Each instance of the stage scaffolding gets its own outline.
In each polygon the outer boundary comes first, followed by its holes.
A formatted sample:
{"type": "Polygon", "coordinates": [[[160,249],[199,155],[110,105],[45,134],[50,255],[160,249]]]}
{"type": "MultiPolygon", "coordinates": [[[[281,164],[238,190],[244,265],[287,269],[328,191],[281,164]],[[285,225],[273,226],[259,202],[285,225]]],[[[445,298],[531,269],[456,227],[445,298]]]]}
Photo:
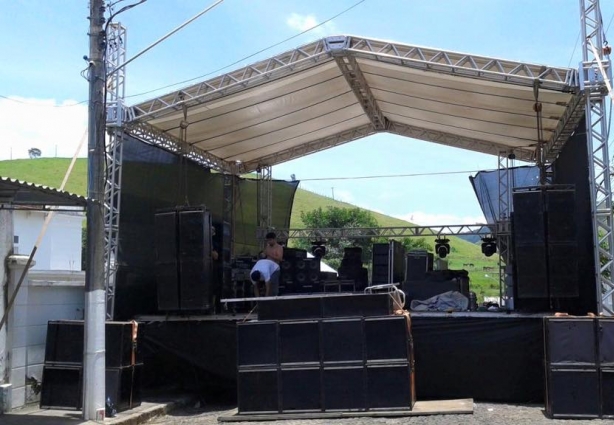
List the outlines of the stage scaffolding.
{"type": "Polygon", "coordinates": [[[125,106],[125,81],[126,29],[120,24],[110,22],[107,51],[107,127],[109,135],[106,147],[107,163],[105,198],[105,275],[108,319],[113,317],[121,184],[122,140],[128,135],[189,159],[203,166],[228,175],[224,183],[225,219],[234,228],[230,204],[234,199],[233,176],[258,171],[258,238],[270,229],[272,201],[271,181],[273,165],[336,146],[382,131],[493,155],[499,157],[500,210],[502,214],[494,225],[413,226],[393,228],[345,229],[274,229],[279,238],[388,237],[443,236],[469,234],[498,238],[500,253],[500,278],[503,283],[510,256],[508,249],[510,236],[509,215],[511,197],[508,164],[511,153],[517,160],[536,162],[536,150],[500,145],[465,135],[418,127],[387,118],[364,77],[360,61],[376,61],[381,64],[490,82],[532,87],[537,83],[540,89],[573,94],[551,136],[544,143],[544,157],[548,165],[552,164],[585,113],[588,138],[587,148],[591,159],[590,181],[595,245],[594,253],[600,312],[613,315],[612,300],[614,293],[614,242],[610,167],[608,149],[605,98],[606,91],[605,79],[611,75],[609,59],[603,56],[603,30],[598,0],[580,0],[583,38],[583,60],[579,71],[503,60],[352,36],[328,37],[257,63],[129,108],[125,106]],[[256,159],[243,162],[224,155],[215,155],[191,143],[186,144],[177,137],[152,125],[147,121],[184,108],[197,108],[208,102],[304,71],[313,69],[328,61],[334,61],[369,120],[351,128],[262,155],[256,159]],[[599,59],[595,58],[590,43],[598,49],[599,59]]]}

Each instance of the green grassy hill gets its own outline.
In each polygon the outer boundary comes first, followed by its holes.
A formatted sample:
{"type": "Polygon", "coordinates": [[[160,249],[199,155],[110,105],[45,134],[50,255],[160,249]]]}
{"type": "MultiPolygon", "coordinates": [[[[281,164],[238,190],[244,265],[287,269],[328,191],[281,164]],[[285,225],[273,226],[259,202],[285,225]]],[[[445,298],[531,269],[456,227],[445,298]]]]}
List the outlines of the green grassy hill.
{"type": "MultiPolygon", "coordinates": [[[[495,271],[498,260],[496,256],[487,258],[482,255],[480,245],[471,243],[455,237],[450,237],[451,251],[449,258],[449,268],[458,269],[464,268],[470,270],[472,290],[481,295],[493,296],[498,295],[498,276],[492,277],[492,272],[485,272],[483,267],[493,267],[495,271]],[[464,264],[474,264],[472,268],[464,267],[464,264]]],[[[59,187],[70,162],[69,158],[40,158],[36,159],[25,159],[6,161],[0,161],[0,176],[13,178],[57,188],[59,187]]],[[[334,200],[299,188],[296,194],[291,219],[291,228],[303,228],[304,226],[300,218],[300,214],[320,207],[324,209],[329,206],[344,208],[355,208],[354,205],[334,200]]],[[[64,190],[81,195],[86,195],[87,173],[87,163],[85,158],[79,158],[64,190]]],[[[399,227],[411,225],[409,222],[375,212],[371,212],[381,227],[399,227]]],[[[430,245],[434,246],[434,237],[424,237],[430,245]]]]}

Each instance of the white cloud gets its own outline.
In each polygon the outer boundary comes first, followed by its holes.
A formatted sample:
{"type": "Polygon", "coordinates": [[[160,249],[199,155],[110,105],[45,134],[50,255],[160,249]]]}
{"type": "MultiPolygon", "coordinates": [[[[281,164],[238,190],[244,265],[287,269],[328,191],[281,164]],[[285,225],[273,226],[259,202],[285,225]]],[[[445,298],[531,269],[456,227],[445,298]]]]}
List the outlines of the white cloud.
{"type": "Polygon", "coordinates": [[[355,200],[351,192],[350,191],[337,189],[338,190],[334,190],[334,194],[335,200],[336,200],[348,203],[353,203],[355,200]]]}
{"type": "MultiPolygon", "coordinates": [[[[28,158],[28,149],[35,147],[41,150],[43,157],[55,157],[57,152],[57,157],[72,157],[87,127],[87,105],[65,106],[77,103],[70,100],[59,103],[52,99],[39,99],[10,97],[15,100],[0,99],[0,160],[23,158],[28,158]]],[[[85,142],[80,152],[80,156],[87,156],[87,143],[85,142]]]]}
{"type": "Polygon", "coordinates": [[[286,24],[291,28],[300,32],[306,31],[310,29],[314,28],[311,32],[314,35],[318,37],[335,34],[337,31],[335,24],[332,22],[328,22],[315,28],[319,23],[315,15],[310,14],[308,15],[302,15],[297,13],[293,13],[286,19],[286,24]]]}
{"type": "Polygon", "coordinates": [[[477,216],[460,216],[452,214],[431,214],[419,211],[415,211],[407,214],[394,216],[397,218],[411,222],[418,225],[427,226],[447,225],[464,224],[482,224],[486,222],[485,218],[481,215],[477,216]]]}

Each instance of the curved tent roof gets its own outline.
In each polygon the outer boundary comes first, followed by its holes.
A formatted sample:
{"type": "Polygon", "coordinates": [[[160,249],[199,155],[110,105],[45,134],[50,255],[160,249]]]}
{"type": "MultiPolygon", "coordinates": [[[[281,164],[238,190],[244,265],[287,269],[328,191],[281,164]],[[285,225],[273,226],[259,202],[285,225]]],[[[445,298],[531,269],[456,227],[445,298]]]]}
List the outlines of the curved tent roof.
{"type": "Polygon", "coordinates": [[[577,70],[516,62],[352,36],[336,36],[322,39],[240,69],[133,106],[129,112],[128,132],[144,140],[174,151],[180,150],[206,166],[237,173],[253,171],[263,165],[274,165],[379,132],[387,132],[484,153],[496,155],[503,151],[514,154],[521,160],[534,161],[538,137],[538,122],[534,108],[536,95],[542,106],[541,117],[546,158],[552,162],[584,114],[584,98],[579,88],[577,70]],[[181,132],[185,112],[187,124],[184,146],[181,132]]]}

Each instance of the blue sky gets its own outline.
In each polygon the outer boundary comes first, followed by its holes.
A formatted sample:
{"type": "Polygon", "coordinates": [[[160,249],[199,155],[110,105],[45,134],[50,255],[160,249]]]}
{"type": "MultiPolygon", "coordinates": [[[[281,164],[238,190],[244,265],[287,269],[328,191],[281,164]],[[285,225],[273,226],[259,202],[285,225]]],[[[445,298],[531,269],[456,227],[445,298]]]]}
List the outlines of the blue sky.
{"type": "MultiPolygon", "coordinates": [[[[45,156],[72,156],[85,130],[87,109],[84,105],[56,107],[87,99],[87,83],[79,74],[86,64],[82,58],[88,51],[88,0],[0,0],[0,26],[4,35],[0,45],[0,94],[13,100],[0,98],[0,159],[27,157],[27,148],[39,147],[45,156]]],[[[398,0],[366,0],[347,13],[303,35],[232,67],[228,71],[327,35],[352,34],[450,50],[527,62],[577,67],[581,57],[579,35],[579,6],[577,0],[443,0],[436,1],[398,0]]],[[[324,21],[354,4],[359,0],[225,0],[222,4],[128,66],[127,71],[128,104],[172,90],[167,89],[141,96],[133,95],[210,73],[324,21]]],[[[380,134],[274,167],[273,177],[287,179],[294,174],[300,179],[491,169],[496,167],[497,158],[386,134],[380,134]]],[[[361,180],[304,181],[301,187],[339,199],[423,224],[450,224],[481,221],[481,213],[466,174],[361,180]]],[[[205,8],[213,1],[189,0],[150,0],[122,15],[119,20],[128,28],[128,57],[132,56],[169,31],[205,8]]],[[[603,24],[608,25],[614,13],[614,2],[602,1],[603,24]]]]}

